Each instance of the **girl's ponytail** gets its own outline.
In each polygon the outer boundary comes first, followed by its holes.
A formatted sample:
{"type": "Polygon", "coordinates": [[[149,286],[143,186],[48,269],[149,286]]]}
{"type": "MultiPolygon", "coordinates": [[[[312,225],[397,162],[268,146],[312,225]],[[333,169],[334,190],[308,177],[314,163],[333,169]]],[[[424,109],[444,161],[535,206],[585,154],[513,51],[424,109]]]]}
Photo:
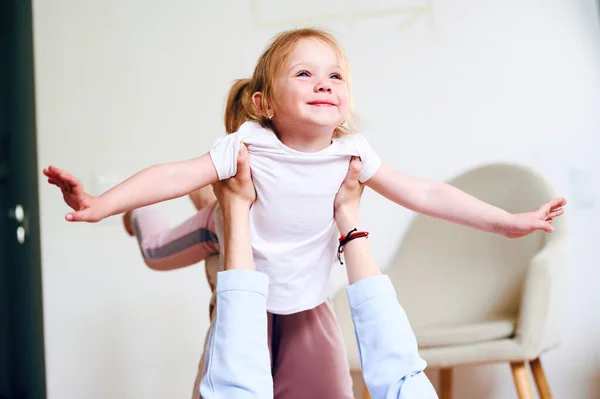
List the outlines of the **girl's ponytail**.
{"type": "Polygon", "coordinates": [[[229,92],[226,104],[224,120],[226,131],[229,134],[236,132],[243,123],[250,120],[256,120],[257,114],[251,100],[252,95],[251,88],[251,79],[238,79],[233,84],[229,92]]]}

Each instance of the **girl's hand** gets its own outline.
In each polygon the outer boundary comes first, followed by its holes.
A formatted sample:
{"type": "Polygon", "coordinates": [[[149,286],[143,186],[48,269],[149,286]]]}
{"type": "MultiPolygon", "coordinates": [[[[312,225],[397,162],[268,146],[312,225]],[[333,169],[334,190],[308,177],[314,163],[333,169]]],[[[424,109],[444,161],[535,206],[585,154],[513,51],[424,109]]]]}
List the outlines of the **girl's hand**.
{"type": "Polygon", "coordinates": [[[544,204],[537,210],[532,212],[510,215],[506,223],[500,226],[500,233],[509,238],[520,238],[538,230],[542,230],[551,233],[554,231],[552,224],[553,219],[565,213],[563,207],[567,201],[563,198],[558,198],[549,201],[544,204]]]}
{"type": "Polygon", "coordinates": [[[61,189],[65,203],[75,211],[66,215],[66,220],[71,221],[79,221],[96,222],[102,219],[101,214],[95,205],[96,203],[96,198],[86,193],[80,180],[65,171],[53,166],[49,166],[43,170],[44,175],[48,177],[48,183],[55,185],[61,189]]]}

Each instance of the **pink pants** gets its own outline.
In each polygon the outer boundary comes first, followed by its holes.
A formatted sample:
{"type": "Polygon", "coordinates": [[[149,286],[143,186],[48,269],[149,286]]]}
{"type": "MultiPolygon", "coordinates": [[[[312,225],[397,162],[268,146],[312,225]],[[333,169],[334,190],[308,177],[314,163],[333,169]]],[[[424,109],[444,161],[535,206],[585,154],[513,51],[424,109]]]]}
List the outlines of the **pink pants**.
{"type": "MultiPolygon", "coordinates": [[[[330,300],[313,309],[289,315],[280,315],[268,313],[268,332],[275,399],[353,399],[352,382],[341,332],[330,300]]],[[[204,355],[200,362],[199,369],[194,386],[193,399],[200,399],[199,386],[204,371],[204,355]]]]}

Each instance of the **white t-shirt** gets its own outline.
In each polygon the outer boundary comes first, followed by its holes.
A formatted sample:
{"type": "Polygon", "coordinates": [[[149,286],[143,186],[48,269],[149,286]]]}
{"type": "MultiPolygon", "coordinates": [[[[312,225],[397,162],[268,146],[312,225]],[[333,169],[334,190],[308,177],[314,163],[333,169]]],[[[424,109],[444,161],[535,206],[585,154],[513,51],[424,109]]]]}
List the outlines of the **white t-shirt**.
{"type": "MultiPolygon", "coordinates": [[[[351,156],[360,156],[363,165],[360,177],[361,183],[369,180],[379,168],[381,161],[362,135],[350,134],[333,140],[332,144],[323,150],[312,153],[300,152],[285,146],[272,131],[264,128],[254,122],[245,122],[237,132],[218,139],[209,153],[221,181],[237,174],[236,162],[241,140],[247,146],[253,179],[258,198],[250,210],[250,230],[255,266],[258,271],[266,273],[270,279],[267,310],[276,314],[290,314],[314,308],[324,302],[330,294],[330,274],[337,255],[339,233],[334,220],[334,199],[347,173],[351,156]]],[[[217,232],[222,248],[224,244],[221,223],[217,223],[217,232]]]]}

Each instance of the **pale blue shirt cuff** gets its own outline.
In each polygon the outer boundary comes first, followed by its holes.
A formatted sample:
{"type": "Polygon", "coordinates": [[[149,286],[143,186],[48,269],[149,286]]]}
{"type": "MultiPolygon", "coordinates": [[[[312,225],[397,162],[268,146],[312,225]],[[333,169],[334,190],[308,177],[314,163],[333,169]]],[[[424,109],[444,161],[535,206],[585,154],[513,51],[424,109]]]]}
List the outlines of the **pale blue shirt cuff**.
{"type": "Polygon", "coordinates": [[[232,270],[217,273],[215,320],[210,331],[205,353],[205,368],[200,387],[201,396],[205,399],[266,399],[273,398],[273,385],[268,344],[266,302],[268,294],[269,279],[267,275],[256,271],[240,270],[232,270]]]}
{"type": "Polygon", "coordinates": [[[346,289],[349,301],[349,306],[353,308],[363,302],[381,295],[392,295],[396,298],[396,292],[388,276],[383,274],[374,276],[363,279],[347,287],[346,289]]]}
{"type": "Polygon", "coordinates": [[[417,342],[405,312],[398,302],[395,290],[388,276],[378,275],[361,280],[348,287],[347,292],[358,345],[363,376],[373,399],[432,399],[438,397],[430,382],[423,372],[426,366],[425,361],[418,354],[417,342]]]}
{"type": "Polygon", "coordinates": [[[219,295],[220,293],[232,290],[246,291],[250,293],[254,293],[262,296],[266,299],[268,295],[269,277],[265,274],[260,272],[248,270],[230,270],[218,272],[217,275],[216,294],[219,295]]]}

